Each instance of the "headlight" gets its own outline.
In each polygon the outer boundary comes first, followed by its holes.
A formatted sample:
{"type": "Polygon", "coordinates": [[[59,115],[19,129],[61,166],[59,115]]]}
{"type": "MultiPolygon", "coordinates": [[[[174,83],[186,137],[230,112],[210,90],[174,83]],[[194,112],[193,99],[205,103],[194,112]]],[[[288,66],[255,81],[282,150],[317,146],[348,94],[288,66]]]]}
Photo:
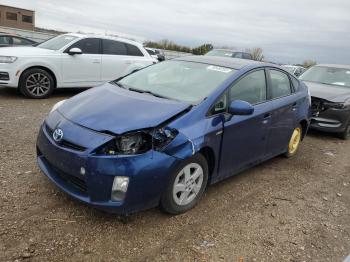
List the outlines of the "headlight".
{"type": "Polygon", "coordinates": [[[173,129],[165,129],[161,128],[159,129],[140,131],[119,136],[112,140],[94,152],[98,155],[125,155],[140,154],[144,153],[153,148],[155,150],[160,150],[172,141],[178,133],[178,131],[173,129]]]}
{"type": "Polygon", "coordinates": [[[50,112],[50,113],[54,111],[62,105],[66,100],[62,100],[58,102],[52,107],[52,108],[50,112]]]}
{"type": "Polygon", "coordinates": [[[345,100],[344,105],[345,107],[350,106],[350,98],[349,98],[345,100]]]}
{"type": "Polygon", "coordinates": [[[16,61],[17,59],[17,57],[13,56],[0,56],[0,63],[12,63],[16,61]]]}

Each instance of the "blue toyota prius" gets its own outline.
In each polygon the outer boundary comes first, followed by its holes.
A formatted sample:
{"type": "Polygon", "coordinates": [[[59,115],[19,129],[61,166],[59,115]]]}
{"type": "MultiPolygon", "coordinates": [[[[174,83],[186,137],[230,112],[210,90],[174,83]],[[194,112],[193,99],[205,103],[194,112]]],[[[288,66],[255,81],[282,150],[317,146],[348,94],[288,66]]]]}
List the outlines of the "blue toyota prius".
{"type": "Polygon", "coordinates": [[[99,87],[93,88],[56,104],[40,128],[37,141],[37,161],[42,172],[58,187],[74,198],[100,209],[124,215],[157,206],[172,214],[178,214],[187,211],[196,205],[208,185],[217,182],[273,157],[283,154],[288,157],[295,155],[309,125],[310,98],[307,87],[297,79],[282,69],[273,65],[247,60],[218,57],[190,56],[164,62],[151,66],[99,87]]]}

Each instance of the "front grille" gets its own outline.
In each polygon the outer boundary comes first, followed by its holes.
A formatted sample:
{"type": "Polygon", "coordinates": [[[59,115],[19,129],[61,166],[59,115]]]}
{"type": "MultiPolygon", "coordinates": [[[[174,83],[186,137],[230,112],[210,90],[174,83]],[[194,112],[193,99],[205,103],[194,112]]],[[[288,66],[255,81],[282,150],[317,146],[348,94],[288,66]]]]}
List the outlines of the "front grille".
{"type": "Polygon", "coordinates": [[[2,80],[6,81],[11,80],[9,78],[9,74],[6,72],[0,72],[0,80],[2,80]]]}
{"type": "MultiPolygon", "coordinates": [[[[86,150],[86,147],[81,146],[73,143],[67,140],[63,139],[59,143],[55,142],[59,145],[65,148],[71,149],[76,151],[80,151],[82,152],[86,150]]],[[[52,139],[53,132],[53,128],[52,130],[46,123],[45,126],[46,131],[52,139]]]]}
{"type": "Polygon", "coordinates": [[[78,177],[68,174],[57,168],[47,161],[47,159],[43,157],[43,160],[46,165],[47,166],[51,169],[56,177],[58,177],[63,180],[66,184],[75,188],[79,190],[80,192],[85,194],[87,192],[87,188],[86,184],[84,180],[78,177]]]}
{"type": "Polygon", "coordinates": [[[55,168],[53,168],[55,171],[57,176],[61,178],[63,180],[68,184],[74,187],[83,193],[86,193],[87,191],[87,187],[85,181],[79,178],[63,172],[62,171],[55,168]]]}

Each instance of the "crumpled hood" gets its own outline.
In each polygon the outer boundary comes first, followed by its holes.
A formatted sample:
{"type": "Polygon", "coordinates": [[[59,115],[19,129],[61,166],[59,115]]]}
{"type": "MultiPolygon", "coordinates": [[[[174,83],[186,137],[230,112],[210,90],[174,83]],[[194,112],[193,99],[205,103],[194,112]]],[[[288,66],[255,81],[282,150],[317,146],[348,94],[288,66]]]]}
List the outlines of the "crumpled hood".
{"type": "Polygon", "coordinates": [[[350,88],[338,86],[330,85],[319,83],[304,81],[304,82],[308,87],[310,91],[311,95],[311,96],[320,98],[333,102],[346,102],[344,101],[350,98],[350,88]]]}
{"type": "Polygon", "coordinates": [[[37,56],[51,54],[56,53],[56,51],[52,50],[35,47],[29,46],[25,46],[27,47],[4,47],[0,48],[0,55],[9,56],[16,56],[20,57],[27,56],[37,56]]]}
{"type": "Polygon", "coordinates": [[[77,124],[97,131],[108,131],[117,134],[121,134],[130,131],[146,128],[154,127],[160,124],[190,107],[188,103],[159,98],[148,94],[135,92],[126,90],[108,83],[102,86],[93,88],[73,97],[60,106],[58,110],[64,117],[77,124]]]}

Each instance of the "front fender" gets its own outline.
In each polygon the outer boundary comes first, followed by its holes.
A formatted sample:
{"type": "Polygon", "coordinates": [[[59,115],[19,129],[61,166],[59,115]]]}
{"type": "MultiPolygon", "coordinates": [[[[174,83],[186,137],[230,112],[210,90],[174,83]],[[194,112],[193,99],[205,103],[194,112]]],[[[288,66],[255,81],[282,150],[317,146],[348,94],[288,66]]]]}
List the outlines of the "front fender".
{"type": "Polygon", "coordinates": [[[181,133],[179,133],[170,144],[165,147],[162,151],[167,154],[171,156],[173,156],[180,159],[185,159],[195,154],[199,151],[204,140],[203,138],[199,138],[192,140],[185,135],[181,133]]]}

